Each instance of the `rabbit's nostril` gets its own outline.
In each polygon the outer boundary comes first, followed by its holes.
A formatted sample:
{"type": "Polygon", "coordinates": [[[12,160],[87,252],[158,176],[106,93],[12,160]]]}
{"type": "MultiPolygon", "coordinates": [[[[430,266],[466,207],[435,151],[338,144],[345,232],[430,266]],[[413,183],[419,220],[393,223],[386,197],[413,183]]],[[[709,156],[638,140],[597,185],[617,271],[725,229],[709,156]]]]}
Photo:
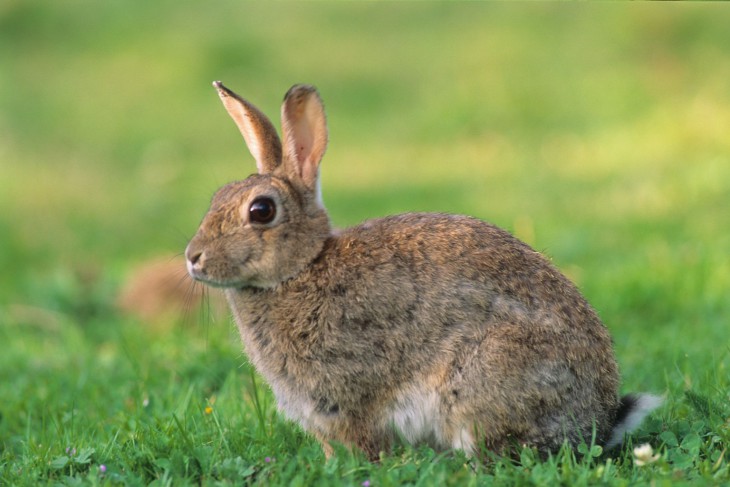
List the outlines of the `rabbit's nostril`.
{"type": "Polygon", "coordinates": [[[195,251],[193,252],[189,252],[187,256],[188,261],[193,265],[195,265],[199,263],[203,254],[203,251],[195,251]]]}

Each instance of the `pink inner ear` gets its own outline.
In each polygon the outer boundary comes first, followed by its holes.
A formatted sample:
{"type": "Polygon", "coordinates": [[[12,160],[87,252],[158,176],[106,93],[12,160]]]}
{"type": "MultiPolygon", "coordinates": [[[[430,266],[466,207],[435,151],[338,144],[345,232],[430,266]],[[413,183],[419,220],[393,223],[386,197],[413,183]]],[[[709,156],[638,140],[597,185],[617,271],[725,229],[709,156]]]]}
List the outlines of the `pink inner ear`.
{"type": "Polygon", "coordinates": [[[313,135],[308,124],[305,114],[301,114],[303,115],[296,123],[294,127],[294,132],[296,147],[296,154],[295,154],[298,164],[303,165],[310,158],[313,147],[313,135]]]}
{"type": "Polygon", "coordinates": [[[282,107],[282,126],[284,134],[284,140],[292,165],[290,169],[301,177],[307,185],[314,186],[317,182],[318,166],[326,144],[327,133],[325,119],[322,106],[314,88],[301,85],[293,87],[288,94],[282,107]]]}

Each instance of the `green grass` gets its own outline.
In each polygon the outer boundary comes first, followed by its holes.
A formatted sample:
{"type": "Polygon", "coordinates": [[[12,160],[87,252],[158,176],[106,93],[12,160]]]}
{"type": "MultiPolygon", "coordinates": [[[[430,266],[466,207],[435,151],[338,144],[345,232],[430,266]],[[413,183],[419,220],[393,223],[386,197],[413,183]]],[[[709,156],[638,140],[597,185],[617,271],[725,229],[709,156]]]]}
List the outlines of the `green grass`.
{"type": "Polygon", "coordinates": [[[369,485],[612,484],[730,483],[730,231],[730,47],[729,12],[722,5],[398,3],[221,3],[201,5],[167,1],[131,4],[39,3],[11,0],[0,6],[0,436],[0,485],[139,485],[150,484],[369,485]],[[582,455],[566,450],[543,462],[526,449],[519,459],[469,460],[459,453],[401,446],[376,465],[343,448],[327,463],[314,440],[276,414],[273,396],[249,368],[230,319],[192,310],[175,324],[133,319],[113,304],[130,269],[150,257],[181,253],[218,186],[253,172],[253,162],[209,83],[219,78],[274,117],[285,90],[296,81],[317,84],[327,105],[332,140],[322,169],[325,201],[337,226],[371,217],[412,210],[463,212],[497,223],[547,254],[576,281],[611,329],[623,375],[622,390],[666,393],[666,402],[633,436],[625,449],[610,455],[582,455]],[[631,446],[649,442],[661,457],[649,466],[634,466],[631,446]]]}

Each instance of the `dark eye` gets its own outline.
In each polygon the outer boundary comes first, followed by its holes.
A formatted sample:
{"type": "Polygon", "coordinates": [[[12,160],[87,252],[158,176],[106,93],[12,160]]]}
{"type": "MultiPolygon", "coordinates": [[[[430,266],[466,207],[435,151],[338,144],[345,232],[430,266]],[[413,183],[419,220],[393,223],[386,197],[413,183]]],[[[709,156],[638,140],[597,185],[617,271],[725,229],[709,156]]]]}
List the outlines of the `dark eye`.
{"type": "Polygon", "coordinates": [[[264,224],[269,223],[276,217],[276,207],[275,202],[270,198],[266,197],[262,197],[254,200],[249,207],[249,216],[250,222],[264,224]]]}

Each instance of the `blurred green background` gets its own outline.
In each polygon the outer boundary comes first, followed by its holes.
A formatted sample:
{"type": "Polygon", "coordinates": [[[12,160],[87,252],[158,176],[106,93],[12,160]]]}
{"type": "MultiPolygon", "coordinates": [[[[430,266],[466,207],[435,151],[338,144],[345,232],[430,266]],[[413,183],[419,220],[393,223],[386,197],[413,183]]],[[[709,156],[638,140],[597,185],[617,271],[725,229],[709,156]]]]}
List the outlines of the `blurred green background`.
{"type": "MultiPolygon", "coordinates": [[[[214,189],[254,172],[254,163],[210,84],[219,78],[278,122],[279,103],[287,89],[298,81],[317,85],[326,103],[331,143],[323,163],[323,194],[335,225],[350,225],[370,217],[415,210],[464,213],[497,223],[551,257],[582,289],[612,330],[627,385],[661,391],[671,384],[692,381],[690,371],[727,359],[730,271],[730,11],[724,5],[692,4],[315,3],[179,2],[34,2],[7,0],[0,5],[0,319],[9,336],[52,315],[72,324],[93,323],[88,333],[103,334],[124,323],[112,304],[129,268],[150,257],[181,253],[205,212],[214,189]]],[[[24,353],[69,354],[63,342],[36,347],[34,340],[22,339],[24,353]]],[[[11,376],[11,363],[3,362],[3,376],[11,376]]]]}
{"type": "MultiPolygon", "coordinates": [[[[182,320],[194,326],[166,325],[125,315],[116,306],[120,289],[141,262],[182,253],[218,187],[254,172],[254,163],[210,83],[219,79],[270,115],[277,125],[280,100],[292,83],[312,83],[319,88],[327,108],[331,142],[322,167],[324,198],[336,226],[352,225],[371,217],[414,210],[465,213],[499,224],[547,255],[578,284],[612,331],[623,376],[622,390],[667,392],[667,403],[636,437],[662,448],[675,478],[726,475],[727,415],[730,357],[730,9],[718,4],[374,2],[42,2],[6,0],[0,3],[0,439],[0,484],[51,482],[77,476],[142,485],[155,479],[196,483],[222,477],[222,465],[240,465],[229,477],[236,484],[245,471],[265,483],[280,474],[284,486],[297,474],[360,485],[365,471],[395,486],[409,471],[397,457],[379,468],[335,463],[323,469],[317,444],[274,416],[270,394],[265,392],[262,407],[231,321],[189,308],[182,320]],[[71,459],[70,448],[85,452],[71,459]]],[[[595,474],[630,479],[651,470],[633,470],[630,451],[619,472],[602,465],[595,474]]],[[[471,476],[458,460],[440,464],[440,475],[456,484],[471,476]]],[[[511,475],[531,475],[530,469],[514,468],[511,475]]],[[[424,466],[424,480],[434,473],[424,466]]]]}

